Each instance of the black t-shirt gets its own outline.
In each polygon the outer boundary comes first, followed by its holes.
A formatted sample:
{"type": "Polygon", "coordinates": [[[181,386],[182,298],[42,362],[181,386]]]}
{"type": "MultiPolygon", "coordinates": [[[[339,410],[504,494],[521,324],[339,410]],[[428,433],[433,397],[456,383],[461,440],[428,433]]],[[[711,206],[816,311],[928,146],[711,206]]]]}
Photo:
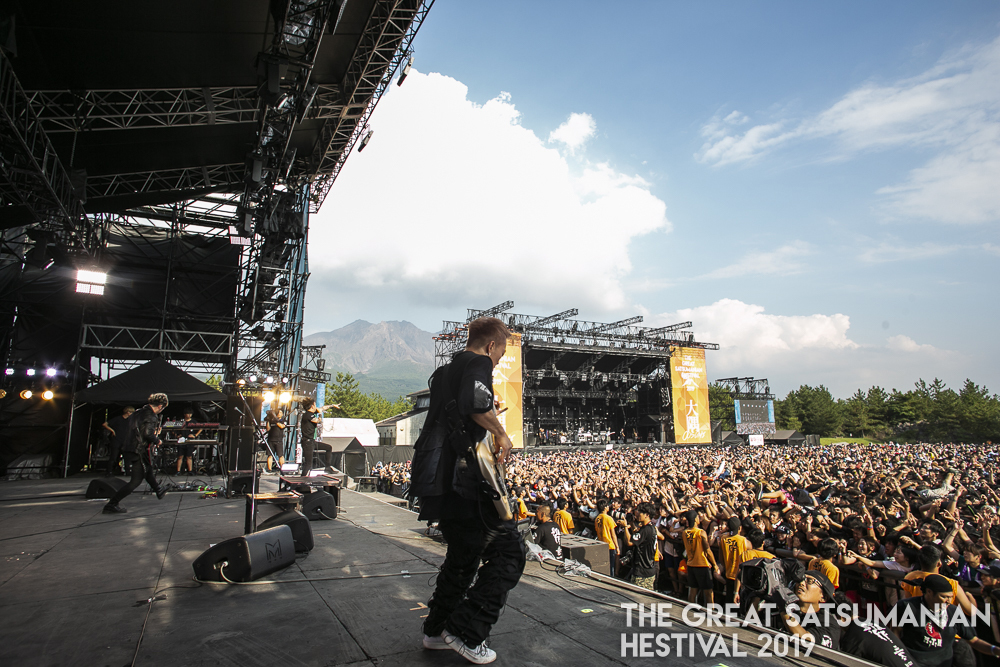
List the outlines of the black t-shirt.
{"type": "Polygon", "coordinates": [[[656,530],[650,522],[640,528],[637,535],[633,535],[633,574],[637,577],[652,577],[655,573],[655,552],[657,541],[656,530]]]}
{"type": "Polygon", "coordinates": [[[802,627],[812,635],[818,645],[828,649],[839,650],[842,632],[836,617],[832,610],[819,609],[813,616],[807,615],[805,611],[800,611],[799,616],[802,627]]]}
{"type": "Polygon", "coordinates": [[[463,363],[469,358],[458,386],[457,405],[458,411],[464,420],[466,431],[474,442],[481,440],[486,436],[486,430],[471,419],[472,414],[479,414],[490,412],[494,406],[494,396],[492,386],[492,363],[489,357],[471,352],[465,351],[456,355],[452,363],[456,366],[463,363]]]}
{"type": "Polygon", "coordinates": [[[304,411],[300,418],[300,430],[302,437],[310,440],[315,439],[315,435],[317,427],[317,423],[312,420],[320,420],[319,412],[304,411]]]}
{"type": "Polygon", "coordinates": [[[119,447],[123,446],[126,442],[128,437],[128,420],[122,415],[118,415],[108,420],[107,424],[114,431],[114,435],[112,437],[115,444],[119,447]]]}
{"type": "MultiPolygon", "coordinates": [[[[283,429],[277,425],[284,422],[273,415],[268,415],[266,418],[266,423],[268,427],[267,434],[267,443],[273,446],[282,443],[283,439],[283,429]]],[[[314,428],[313,433],[315,433],[315,425],[313,425],[314,428]]]]}
{"type": "Polygon", "coordinates": [[[841,651],[869,661],[889,667],[915,667],[914,661],[899,639],[891,630],[872,623],[860,624],[855,622],[844,628],[840,644],[841,651]]]}
{"type": "MultiPolygon", "coordinates": [[[[946,627],[940,626],[924,614],[932,614],[933,610],[924,611],[923,596],[900,600],[896,605],[895,610],[901,640],[916,664],[921,667],[948,667],[952,664],[954,642],[956,634],[963,639],[970,640],[975,636],[975,629],[968,625],[951,624],[957,609],[955,605],[947,605],[946,627]]],[[[943,620],[938,616],[934,615],[937,620],[943,620]]]]}
{"type": "Polygon", "coordinates": [[[561,541],[561,531],[557,524],[550,520],[544,523],[540,524],[536,527],[536,544],[545,550],[549,551],[557,558],[562,558],[561,541]]]}

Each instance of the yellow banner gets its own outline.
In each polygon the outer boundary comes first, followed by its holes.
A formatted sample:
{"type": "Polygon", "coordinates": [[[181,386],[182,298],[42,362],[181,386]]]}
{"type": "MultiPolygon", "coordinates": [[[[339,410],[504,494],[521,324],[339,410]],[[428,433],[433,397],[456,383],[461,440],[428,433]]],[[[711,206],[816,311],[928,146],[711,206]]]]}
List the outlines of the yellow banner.
{"type": "Polygon", "coordinates": [[[674,439],[677,444],[702,444],[711,442],[711,430],[705,353],[702,348],[674,348],[670,363],[673,395],[674,439]]]}
{"type": "Polygon", "coordinates": [[[507,343],[506,352],[493,371],[493,390],[496,397],[500,399],[500,410],[507,409],[497,417],[503,426],[515,449],[523,448],[523,415],[522,392],[523,382],[522,375],[521,338],[520,334],[513,334],[507,343]]]}

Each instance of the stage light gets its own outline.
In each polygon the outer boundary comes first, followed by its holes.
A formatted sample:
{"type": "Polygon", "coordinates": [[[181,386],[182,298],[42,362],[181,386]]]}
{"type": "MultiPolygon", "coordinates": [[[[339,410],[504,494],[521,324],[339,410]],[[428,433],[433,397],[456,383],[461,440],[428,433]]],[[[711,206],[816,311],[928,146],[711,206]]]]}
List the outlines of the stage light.
{"type": "Polygon", "coordinates": [[[42,398],[45,400],[52,400],[54,396],[54,393],[50,390],[45,390],[42,394],[42,398]]]}
{"type": "Polygon", "coordinates": [[[26,375],[30,377],[35,375],[36,373],[35,369],[27,369],[26,371],[26,375]]]}
{"type": "Polygon", "coordinates": [[[263,393],[263,398],[265,402],[270,402],[274,401],[275,397],[275,393],[272,391],[267,391],[263,393]]]}
{"type": "Polygon", "coordinates": [[[273,384],[275,379],[271,376],[267,376],[264,381],[265,384],[273,384]]]}
{"type": "Polygon", "coordinates": [[[2,399],[6,397],[6,392],[4,389],[0,389],[0,399],[2,399]]]}
{"type": "Polygon", "coordinates": [[[77,270],[77,277],[76,292],[85,294],[104,295],[104,287],[107,280],[107,273],[98,271],[86,270],[77,270]]]}
{"type": "Polygon", "coordinates": [[[279,399],[280,403],[289,403],[291,400],[291,393],[286,391],[281,393],[279,399]]]}
{"type": "Polygon", "coordinates": [[[403,69],[399,77],[397,82],[397,86],[401,86],[403,82],[406,78],[410,72],[412,68],[414,58],[411,56],[406,64],[403,69]]]}
{"type": "Polygon", "coordinates": [[[48,368],[46,371],[46,375],[49,377],[55,377],[57,373],[57,369],[53,368],[48,368]]]}
{"type": "Polygon", "coordinates": [[[29,399],[33,396],[33,392],[29,389],[24,390],[20,392],[20,397],[25,400],[29,399]]]}
{"type": "Polygon", "coordinates": [[[287,384],[289,381],[290,380],[286,377],[283,377],[282,380],[282,384],[287,384]]]}
{"type": "Polygon", "coordinates": [[[6,368],[5,373],[5,375],[10,376],[14,374],[16,369],[12,368],[6,368]]]}
{"type": "Polygon", "coordinates": [[[252,383],[256,383],[258,378],[257,377],[256,375],[250,375],[249,377],[249,381],[252,383]]]}
{"type": "Polygon", "coordinates": [[[373,135],[373,130],[368,130],[367,134],[363,137],[359,145],[357,152],[359,153],[363,151],[370,141],[373,135]]]}
{"type": "Polygon", "coordinates": [[[246,382],[247,381],[242,378],[238,378],[236,382],[237,386],[241,387],[245,386],[246,382]]]}

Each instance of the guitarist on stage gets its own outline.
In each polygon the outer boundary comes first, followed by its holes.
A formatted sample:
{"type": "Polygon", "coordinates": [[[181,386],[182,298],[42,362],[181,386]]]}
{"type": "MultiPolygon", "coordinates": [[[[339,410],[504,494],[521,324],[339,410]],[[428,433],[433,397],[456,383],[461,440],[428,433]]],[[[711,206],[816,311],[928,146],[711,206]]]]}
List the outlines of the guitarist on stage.
{"type": "Polygon", "coordinates": [[[484,643],[504,606],[508,592],[518,583],[525,564],[524,546],[513,521],[502,521],[492,499],[474,485],[465,482],[475,466],[465,466],[466,453],[473,444],[485,438],[488,431],[493,437],[499,462],[506,462],[513,445],[495,414],[491,372],[503,356],[510,333],[501,320],[492,317],[475,319],[469,326],[467,347],[446,365],[436,370],[429,381],[431,396],[426,425],[417,441],[411,470],[412,494],[421,499],[420,520],[436,520],[449,548],[439,575],[424,626],[423,646],[428,649],[453,649],[475,665],[494,661],[497,654],[484,643]]]}

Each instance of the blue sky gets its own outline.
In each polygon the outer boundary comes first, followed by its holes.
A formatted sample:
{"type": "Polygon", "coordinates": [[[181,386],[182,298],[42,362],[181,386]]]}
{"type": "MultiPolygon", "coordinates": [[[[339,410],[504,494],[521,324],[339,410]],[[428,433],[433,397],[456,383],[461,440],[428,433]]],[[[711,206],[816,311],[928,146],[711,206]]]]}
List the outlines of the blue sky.
{"type": "Polygon", "coordinates": [[[385,96],[372,118],[373,140],[364,153],[352,155],[310,230],[311,276],[307,300],[306,332],[328,330],[356,320],[406,319],[429,331],[473,308],[513,299],[516,311],[543,314],[577,306],[586,319],[607,320],[641,313],[652,326],[692,318],[700,338],[723,345],[707,359],[711,378],[737,374],[767,377],[781,395],[802,383],[825,384],[844,397],[860,386],[910,387],[917,378],[939,376],[954,387],[967,377],[1000,389],[1000,356],[994,343],[1000,256],[1000,4],[990,3],[494,3],[438,1],[415,42],[415,74],[385,96]]]}

